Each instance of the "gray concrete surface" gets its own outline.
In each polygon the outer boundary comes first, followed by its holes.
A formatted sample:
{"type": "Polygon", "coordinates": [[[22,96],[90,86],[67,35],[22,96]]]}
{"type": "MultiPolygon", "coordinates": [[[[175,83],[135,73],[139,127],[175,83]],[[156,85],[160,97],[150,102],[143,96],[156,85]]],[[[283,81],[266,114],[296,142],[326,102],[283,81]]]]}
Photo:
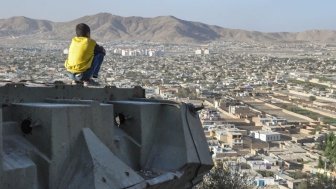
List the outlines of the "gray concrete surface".
{"type": "Polygon", "coordinates": [[[61,189],[70,188],[95,189],[114,188],[118,189],[167,188],[190,188],[202,180],[203,176],[212,168],[213,164],[199,118],[192,105],[167,101],[145,99],[144,90],[140,87],[129,89],[121,89],[113,87],[95,88],[88,88],[81,86],[69,86],[60,84],[47,86],[36,86],[32,87],[21,84],[8,84],[0,88],[0,101],[2,105],[0,113],[0,189],[61,189]]]}

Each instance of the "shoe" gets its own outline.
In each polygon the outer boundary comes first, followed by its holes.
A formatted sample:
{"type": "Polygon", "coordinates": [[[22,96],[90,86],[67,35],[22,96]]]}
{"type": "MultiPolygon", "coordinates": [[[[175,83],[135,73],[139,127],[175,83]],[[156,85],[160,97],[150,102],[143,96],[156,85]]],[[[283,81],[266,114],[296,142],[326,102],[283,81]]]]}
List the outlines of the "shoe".
{"type": "Polygon", "coordinates": [[[80,81],[72,80],[71,84],[74,85],[79,85],[83,84],[83,81],[80,81]]]}
{"type": "Polygon", "coordinates": [[[90,80],[84,80],[83,83],[84,86],[99,86],[100,84],[92,79],[88,79],[90,80]]]}
{"type": "Polygon", "coordinates": [[[80,80],[82,79],[83,75],[83,73],[76,73],[78,74],[74,74],[74,78],[79,81],[80,80]]]}
{"type": "Polygon", "coordinates": [[[95,78],[98,78],[98,75],[94,75],[91,77],[95,78]]]}

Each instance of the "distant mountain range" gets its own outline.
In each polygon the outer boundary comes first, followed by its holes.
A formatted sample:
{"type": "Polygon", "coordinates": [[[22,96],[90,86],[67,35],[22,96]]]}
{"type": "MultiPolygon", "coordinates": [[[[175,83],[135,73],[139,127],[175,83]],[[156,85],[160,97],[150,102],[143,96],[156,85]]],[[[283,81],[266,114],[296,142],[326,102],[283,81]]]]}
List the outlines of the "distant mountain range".
{"type": "Polygon", "coordinates": [[[135,17],[125,17],[117,16],[107,13],[101,13],[90,16],[85,16],[75,20],[67,22],[54,22],[46,20],[38,20],[25,17],[14,17],[7,19],[0,19],[0,38],[6,38],[29,37],[39,39],[54,39],[67,40],[75,35],[75,25],[83,22],[88,24],[91,28],[93,38],[99,41],[112,41],[116,40],[123,41],[129,41],[133,40],[140,41],[165,42],[172,43],[204,43],[221,40],[226,41],[238,41],[245,42],[254,41],[258,42],[297,41],[336,42],[336,31],[324,30],[313,30],[301,32],[276,32],[270,33],[223,28],[218,26],[209,25],[202,23],[182,20],[172,16],[163,16],[151,18],[135,17]]]}

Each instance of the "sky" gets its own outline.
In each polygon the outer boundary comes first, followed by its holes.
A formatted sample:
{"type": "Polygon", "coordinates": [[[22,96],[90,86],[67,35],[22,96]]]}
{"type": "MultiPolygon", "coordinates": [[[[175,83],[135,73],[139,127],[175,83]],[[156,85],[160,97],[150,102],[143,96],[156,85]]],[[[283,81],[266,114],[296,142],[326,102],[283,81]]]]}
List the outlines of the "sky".
{"type": "Polygon", "coordinates": [[[267,32],[280,32],[287,31],[292,32],[309,30],[314,29],[327,29],[336,30],[336,0],[89,0],[8,0],[1,0],[0,13],[0,18],[7,18],[15,16],[25,16],[31,18],[48,20],[61,22],[68,21],[87,15],[92,15],[103,12],[121,16],[133,16],[150,17],[171,15],[185,20],[202,22],[207,24],[216,25],[227,28],[242,29],[267,32]]]}

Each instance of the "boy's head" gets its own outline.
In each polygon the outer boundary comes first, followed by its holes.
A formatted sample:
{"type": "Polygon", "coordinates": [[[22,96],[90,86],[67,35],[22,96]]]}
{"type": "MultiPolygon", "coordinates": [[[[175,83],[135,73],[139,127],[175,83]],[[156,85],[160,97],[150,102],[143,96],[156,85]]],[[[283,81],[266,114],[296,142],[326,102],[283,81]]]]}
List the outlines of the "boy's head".
{"type": "Polygon", "coordinates": [[[76,28],[76,33],[77,37],[90,37],[90,28],[87,24],[83,23],[81,23],[77,25],[76,28]]]}

